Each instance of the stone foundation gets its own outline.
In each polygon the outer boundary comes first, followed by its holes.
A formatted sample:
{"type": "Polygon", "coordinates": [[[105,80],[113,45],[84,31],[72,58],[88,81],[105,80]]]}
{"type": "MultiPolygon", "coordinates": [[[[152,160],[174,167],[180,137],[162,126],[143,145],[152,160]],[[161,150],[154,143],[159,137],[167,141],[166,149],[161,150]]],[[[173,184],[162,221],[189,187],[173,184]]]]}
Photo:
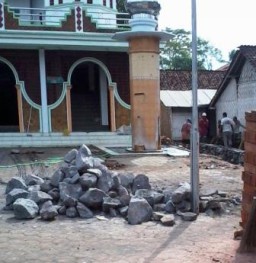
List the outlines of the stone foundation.
{"type": "Polygon", "coordinates": [[[244,164],[244,150],[242,150],[234,148],[230,148],[226,149],[222,146],[221,145],[207,144],[200,144],[200,153],[203,153],[211,155],[220,157],[224,160],[234,164],[244,164]]]}

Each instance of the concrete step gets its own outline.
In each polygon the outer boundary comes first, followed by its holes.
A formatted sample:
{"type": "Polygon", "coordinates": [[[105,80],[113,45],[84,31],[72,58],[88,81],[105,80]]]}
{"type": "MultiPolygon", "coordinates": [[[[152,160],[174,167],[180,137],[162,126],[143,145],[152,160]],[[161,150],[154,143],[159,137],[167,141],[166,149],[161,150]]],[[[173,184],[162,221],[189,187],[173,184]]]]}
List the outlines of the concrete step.
{"type": "Polygon", "coordinates": [[[66,136],[61,133],[42,134],[40,133],[0,133],[0,147],[4,148],[17,147],[52,147],[79,146],[83,144],[91,144],[100,146],[111,147],[131,147],[131,135],[119,135],[114,132],[92,132],[88,133],[82,132],[75,133],[71,133],[70,135],[66,136]]]}

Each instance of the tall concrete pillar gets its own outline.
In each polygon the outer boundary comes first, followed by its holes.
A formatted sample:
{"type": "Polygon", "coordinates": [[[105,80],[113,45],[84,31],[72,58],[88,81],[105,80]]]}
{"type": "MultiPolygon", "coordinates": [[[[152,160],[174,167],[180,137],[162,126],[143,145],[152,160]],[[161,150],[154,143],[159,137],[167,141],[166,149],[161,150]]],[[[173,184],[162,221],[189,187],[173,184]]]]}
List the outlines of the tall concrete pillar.
{"type": "Polygon", "coordinates": [[[156,1],[127,1],[128,10],[132,15],[132,19],[130,20],[131,32],[126,32],[116,33],[113,38],[120,40],[125,40],[129,42],[130,88],[131,114],[132,144],[132,149],[135,151],[156,151],[161,148],[160,135],[160,76],[159,53],[159,49],[160,41],[169,40],[172,36],[165,32],[160,32],[156,31],[157,25],[156,17],[160,9],[160,5],[156,1]]]}
{"type": "Polygon", "coordinates": [[[161,146],[160,145],[160,102],[159,57],[159,39],[152,36],[137,36],[129,39],[129,51],[130,73],[130,87],[131,109],[132,144],[134,151],[147,150],[159,150],[161,146]]]}

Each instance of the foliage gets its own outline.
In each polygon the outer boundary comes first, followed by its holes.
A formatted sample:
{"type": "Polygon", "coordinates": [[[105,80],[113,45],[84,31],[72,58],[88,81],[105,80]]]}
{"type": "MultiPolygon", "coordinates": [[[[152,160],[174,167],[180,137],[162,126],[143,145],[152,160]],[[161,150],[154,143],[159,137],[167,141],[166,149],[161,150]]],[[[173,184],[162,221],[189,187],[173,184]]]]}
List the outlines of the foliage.
{"type": "Polygon", "coordinates": [[[118,11],[118,12],[125,13],[127,12],[125,6],[125,0],[117,0],[116,3],[116,7],[118,11]]]}
{"type": "MultiPolygon", "coordinates": [[[[162,69],[181,70],[192,70],[192,37],[191,32],[180,29],[173,30],[169,28],[166,28],[166,32],[170,33],[174,36],[171,40],[167,41],[161,49],[160,60],[160,65],[162,69]]],[[[213,61],[219,62],[223,62],[222,55],[220,50],[210,45],[209,42],[200,38],[197,38],[197,63],[198,69],[202,70],[204,69],[211,70],[213,61]]]]}

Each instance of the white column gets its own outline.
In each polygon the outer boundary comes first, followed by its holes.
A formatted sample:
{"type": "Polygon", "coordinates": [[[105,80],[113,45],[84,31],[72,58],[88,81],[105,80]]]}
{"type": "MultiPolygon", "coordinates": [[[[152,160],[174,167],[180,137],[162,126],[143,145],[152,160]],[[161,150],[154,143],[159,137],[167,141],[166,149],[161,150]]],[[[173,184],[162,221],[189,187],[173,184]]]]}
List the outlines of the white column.
{"type": "Polygon", "coordinates": [[[47,104],[47,93],[46,74],[45,57],[45,53],[44,49],[40,49],[39,52],[39,61],[40,75],[41,103],[42,108],[41,117],[41,124],[40,131],[44,133],[48,133],[49,131],[49,122],[47,104]]]}

